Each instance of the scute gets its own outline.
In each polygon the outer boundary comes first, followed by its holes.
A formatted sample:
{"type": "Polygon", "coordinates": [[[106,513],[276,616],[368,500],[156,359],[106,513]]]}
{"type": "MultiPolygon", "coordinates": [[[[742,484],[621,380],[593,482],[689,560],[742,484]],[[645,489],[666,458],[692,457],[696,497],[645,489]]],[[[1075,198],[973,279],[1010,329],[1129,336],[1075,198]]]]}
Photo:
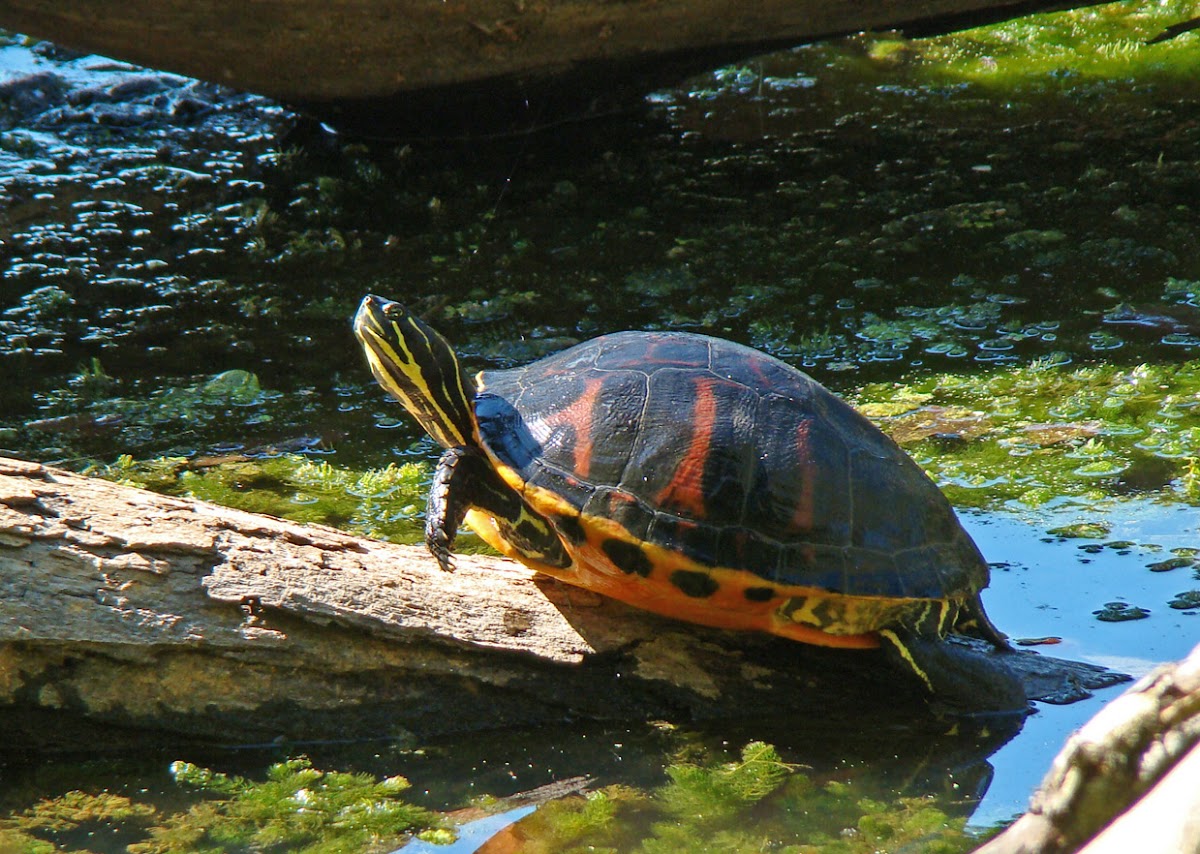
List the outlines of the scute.
{"type": "Polygon", "coordinates": [[[528,501],[545,494],[577,511],[584,526],[600,521],[627,531],[629,540],[663,548],[705,565],[752,573],[768,584],[810,587],[853,596],[940,598],[971,595],[986,584],[987,566],[938,489],[908,456],[857,412],[800,371],[758,351],[730,342],[691,334],[634,332],[602,336],[525,367],[481,374],[476,408],[482,441],[495,462],[527,486],[528,501]]]}
{"type": "MultiPolygon", "coordinates": [[[[717,524],[737,521],[746,515],[747,493],[756,461],[754,442],[754,413],[758,397],[757,392],[715,377],[704,370],[670,367],[655,371],[649,378],[649,392],[630,449],[628,462],[618,485],[659,511],[693,521],[717,520],[717,524]]],[[[608,421],[604,421],[605,442],[609,441],[608,421]]]]}

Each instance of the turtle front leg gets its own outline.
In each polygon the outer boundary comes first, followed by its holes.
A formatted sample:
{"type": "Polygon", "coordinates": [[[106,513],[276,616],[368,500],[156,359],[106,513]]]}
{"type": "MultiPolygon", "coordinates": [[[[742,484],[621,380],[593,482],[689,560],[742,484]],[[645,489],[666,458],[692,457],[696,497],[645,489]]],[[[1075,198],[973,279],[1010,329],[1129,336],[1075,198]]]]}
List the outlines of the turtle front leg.
{"type": "Polygon", "coordinates": [[[426,546],[443,570],[449,572],[454,570],[452,551],[457,532],[473,502],[473,480],[477,484],[481,469],[486,467],[478,449],[463,446],[447,449],[441,456],[434,474],[428,497],[425,530],[426,546]]]}
{"type": "Polygon", "coordinates": [[[427,547],[444,571],[453,571],[452,549],[458,531],[469,509],[479,508],[501,519],[517,520],[522,518],[523,503],[519,495],[501,479],[481,449],[471,446],[457,446],[446,450],[440,458],[431,485],[427,505],[425,537],[427,547]]]}

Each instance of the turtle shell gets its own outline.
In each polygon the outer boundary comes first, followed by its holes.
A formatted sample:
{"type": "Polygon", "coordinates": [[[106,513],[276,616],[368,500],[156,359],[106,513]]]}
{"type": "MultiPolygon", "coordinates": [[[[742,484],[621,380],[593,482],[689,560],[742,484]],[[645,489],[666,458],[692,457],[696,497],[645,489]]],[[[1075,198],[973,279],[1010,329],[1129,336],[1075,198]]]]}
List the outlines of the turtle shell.
{"type": "MultiPolygon", "coordinates": [[[[912,608],[971,602],[988,581],[988,567],[941,492],[908,455],[866,419],[807,375],[767,354],[732,342],[688,333],[626,332],[599,337],[522,368],[479,374],[476,410],[481,442],[500,474],[552,523],[585,572],[640,582],[637,588],[556,571],[552,574],[656,611],[714,625],[762,629],[827,644],[826,634],[859,636],[862,646],[875,643],[863,634],[896,623],[915,624],[928,616],[912,608]],[[730,616],[757,606],[760,618],[730,616]],[[797,635],[796,624],[807,624],[816,636],[797,635]]],[[[944,608],[934,619],[940,634],[957,620],[955,608],[944,608]]],[[[504,535],[472,523],[492,544],[503,546],[504,535]]]]}

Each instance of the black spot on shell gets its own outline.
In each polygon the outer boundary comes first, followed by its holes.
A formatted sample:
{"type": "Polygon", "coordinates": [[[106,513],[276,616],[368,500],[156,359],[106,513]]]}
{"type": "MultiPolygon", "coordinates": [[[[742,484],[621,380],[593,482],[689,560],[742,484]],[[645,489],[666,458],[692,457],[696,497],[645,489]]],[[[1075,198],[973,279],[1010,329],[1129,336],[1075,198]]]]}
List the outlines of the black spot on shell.
{"type": "Polygon", "coordinates": [[[743,592],[744,598],[749,601],[758,602],[765,602],[771,600],[776,595],[774,589],[770,587],[748,587],[743,592]]]}
{"type": "Polygon", "coordinates": [[[706,573],[687,570],[675,570],[671,575],[669,581],[686,595],[693,598],[706,598],[714,594],[719,586],[718,582],[706,573]]]}
{"type": "Polygon", "coordinates": [[[583,542],[586,537],[582,524],[577,516],[571,516],[559,515],[554,518],[554,525],[560,533],[573,543],[577,544],[583,542]]]}
{"type": "Polygon", "coordinates": [[[600,547],[617,568],[626,573],[647,577],[651,574],[653,567],[649,559],[641,548],[634,544],[619,539],[608,539],[600,547]]]}

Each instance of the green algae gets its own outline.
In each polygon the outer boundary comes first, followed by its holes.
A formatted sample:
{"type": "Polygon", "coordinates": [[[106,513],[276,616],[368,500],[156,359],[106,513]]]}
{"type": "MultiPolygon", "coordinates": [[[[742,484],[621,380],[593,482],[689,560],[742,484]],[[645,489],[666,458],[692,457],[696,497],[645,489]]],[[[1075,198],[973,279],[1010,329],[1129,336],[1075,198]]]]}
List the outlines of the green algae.
{"type": "Polygon", "coordinates": [[[1189,611],[1200,610],[1200,590],[1193,589],[1179,593],[1173,599],[1168,602],[1168,607],[1176,610],[1189,611]]]}
{"type": "MultiPolygon", "coordinates": [[[[423,516],[430,475],[429,466],[418,462],[392,463],[380,468],[351,469],[297,454],[284,453],[257,457],[234,456],[208,459],[162,458],[141,462],[124,455],[113,464],[93,471],[100,477],[169,494],[199,499],[251,512],[268,514],[300,522],[332,525],[366,536],[398,542],[418,542],[423,535],[423,516]]],[[[464,537],[465,550],[471,552],[472,538],[464,537]]]]}
{"type": "Polygon", "coordinates": [[[549,804],[521,823],[523,850],[532,854],[591,851],[666,854],[681,851],[704,853],[779,851],[791,854],[850,854],[918,850],[952,854],[973,849],[980,839],[963,831],[963,819],[950,817],[933,797],[903,797],[891,802],[867,796],[851,783],[833,780],[820,783],[783,761],[772,746],[756,741],[744,746],[737,761],[676,762],[666,768],[667,782],[646,794],[619,785],[549,804]]]}
{"type": "MultiPolygon", "coordinates": [[[[708,754],[667,764],[663,783],[643,789],[615,783],[585,794],[547,802],[519,823],[520,850],[529,854],[626,851],[646,854],[779,851],[794,854],[852,854],[914,850],[953,854],[976,847],[980,838],[964,831],[964,820],[946,812],[954,806],[929,796],[901,797],[891,803],[847,780],[817,781],[783,760],[773,746],[758,741],[746,744],[732,761],[708,754]]],[[[416,806],[404,799],[411,786],[406,778],[317,769],[303,757],[272,764],[258,781],[178,760],[169,769],[179,793],[194,793],[196,802],[181,809],[175,801],[73,790],[0,818],[0,843],[29,854],[58,850],[89,854],[94,850],[87,828],[118,829],[128,854],[208,854],[212,852],[302,852],[306,854],[365,854],[388,851],[414,836],[438,845],[455,839],[453,816],[416,806]]],[[[474,811],[508,809],[505,799],[476,798],[474,811]]]]}
{"type": "Polygon", "coordinates": [[[1047,533],[1052,536],[1066,538],[1104,538],[1111,532],[1111,524],[1101,521],[1090,521],[1088,522],[1079,522],[1050,529],[1047,533]]]}
{"type": "MultiPolygon", "coordinates": [[[[1019,364],[1034,358],[1143,360],[1194,356],[1200,346],[1192,315],[1155,316],[1164,328],[1112,322],[1113,304],[1195,309],[1195,132],[1153,71],[1167,55],[1187,68],[1196,33],[1120,55],[1120,63],[1145,63],[1105,79],[1100,46],[1145,38],[1194,12],[1194,4],[1172,2],[1142,9],[1125,4],[1038,17],[954,36],[910,41],[875,35],[811,46],[716,73],[715,106],[693,91],[662,96],[672,108],[704,100],[714,114],[695,135],[683,121],[670,134],[599,140],[564,169],[534,145],[465,166],[421,148],[341,144],[316,154],[282,142],[257,155],[253,170],[225,152],[233,179],[217,198],[165,188],[146,195],[114,192],[15,231],[5,285],[12,294],[2,350],[32,378],[36,394],[1,388],[7,450],[45,460],[112,459],[103,442],[22,430],[17,421],[106,411],[73,403],[58,370],[100,355],[124,404],[197,381],[189,372],[218,352],[222,368],[254,372],[282,397],[258,403],[261,421],[290,426],[327,420],[299,403],[362,369],[344,321],[368,286],[434,309],[465,353],[489,368],[529,360],[571,341],[616,328],[683,327],[751,342],[834,381],[846,370],[874,379],[916,362],[944,371],[970,362],[1019,364]],[[723,89],[789,121],[767,145],[708,145],[703,133],[719,136],[723,89]],[[1059,111],[1097,102],[1075,97],[1082,77],[1057,72],[1065,65],[1094,68],[1082,76],[1131,97],[1126,118],[1107,110],[1082,124],[1061,120],[1059,111]],[[64,248],[84,225],[106,232],[83,261],[64,248]],[[172,247],[157,245],[151,215],[166,205],[172,247]],[[982,131],[1013,111],[1021,112],[1021,134],[982,131]],[[1048,97],[1025,98],[1025,78],[1037,79],[1048,97]]],[[[193,421],[185,409],[181,418],[98,425],[123,450],[145,456],[240,441],[219,417],[193,421]]],[[[1080,463],[1080,476],[1111,477],[1117,464],[1093,460],[1080,463]]]]}
{"type": "Polygon", "coordinates": [[[1177,556],[1161,561],[1157,561],[1147,565],[1147,569],[1153,572],[1167,572],[1196,565],[1195,559],[1190,557],[1177,556]]]}
{"type": "Polygon", "coordinates": [[[72,851],[87,854],[93,843],[78,844],[88,837],[87,829],[120,829],[121,836],[136,839],[122,847],[130,854],[207,854],[211,852],[302,852],[306,854],[365,854],[390,850],[415,834],[431,833],[444,841],[447,824],[439,815],[402,799],[410,783],[399,775],[378,780],[369,774],[317,770],[307,759],[297,758],[270,766],[263,781],[252,781],[183,762],[173,762],[170,771],[179,786],[203,796],[189,809],[177,811],[120,795],[74,791],[40,801],[25,811],[0,819],[0,841],[21,852],[72,851]]]}
{"type": "Polygon", "coordinates": [[[1104,622],[1115,623],[1134,621],[1148,618],[1152,615],[1148,609],[1118,601],[1105,603],[1102,608],[1093,612],[1097,620],[1104,622]]]}
{"type": "Polygon", "coordinates": [[[236,368],[175,385],[160,385],[147,391],[142,384],[109,374],[99,358],[93,358],[79,367],[63,386],[43,395],[42,418],[23,423],[14,434],[30,441],[42,440],[44,449],[59,457],[85,456],[98,440],[107,440],[130,449],[152,445],[163,435],[181,437],[234,421],[244,428],[271,423],[281,402],[280,392],[263,389],[255,373],[236,368]]]}
{"type": "Polygon", "coordinates": [[[1131,1],[1023,17],[999,24],[924,41],[918,50],[923,72],[936,79],[965,81],[1005,90],[1035,85],[1058,91],[1069,90],[1084,81],[1122,81],[1135,77],[1143,84],[1150,81],[1191,82],[1200,70],[1200,59],[1195,50],[1197,34],[1189,33],[1155,43],[1169,25],[1197,17],[1197,4],[1191,0],[1170,0],[1149,4],[1131,1]]]}
{"type": "MultiPolygon", "coordinates": [[[[1132,368],[1034,364],[975,375],[933,374],[906,383],[875,383],[861,388],[851,400],[903,445],[959,506],[994,507],[1011,501],[1031,507],[1064,499],[1092,500],[1144,493],[1161,500],[1200,504],[1200,361],[1170,365],[1143,365],[1132,368]]],[[[299,521],[336,525],[361,534],[403,542],[419,542],[431,465],[424,458],[378,468],[349,466],[266,447],[253,452],[203,458],[166,457],[139,462],[127,455],[95,472],[110,479],[299,521]]],[[[209,404],[256,406],[264,395],[251,375],[229,372],[201,383],[167,407],[171,417],[203,418],[209,404]]],[[[1055,529],[1056,536],[1104,536],[1101,532],[1055,529]]],[[[467,534],[464,548],[472,552],[481,546],[467,534]]]]}
{"type": "Polygon", "coordinates": [[[944,488],[956,504],[978,507],[996,506],[1012,500],[1033,507],[1059,498],[1090,499],[1138,493],[1191,504],[1200,503],[1197,463],[1200,458],[1200,361],[1171,364],[1077,367],[1036,363],[972,376],[942,373],[921,377],[907,384],[883,383],[864,386],[854,400],[908,450],[944,488]]]}
{"type": "Polygon", "coordinates": [[[1200,590],[1185,590],[1180,594],[1176,594],[1175,598],[1166,604],[1166,607],[1173,608],[1177,611],[1198,611],[1200,608],[1200,590]]]}
{"type": "MultiPolygon", "coordinates": [[[[1169,26],[1195,19],[1200,10],[1194,0],[1166,0],[1150,4],[1130,0],[1084,8],[1024,16],[1001,23],[930,38],[908,39],[897,33],[870,33],[812,47],[815,61],[809,64],[809,81],[824,82],[831,77],[862,88],[874,87],[886,96],[918,97],[922,95],[960,93],[967,86],[974,97],[1060,97],[1065,94],[1084,99],[1130,96],[1128,83],[1177,87],[1191,85],[1200,69],[1195,47],[1199,35],[1186,29],[1172,38],[1166,37],[1169,26]]],[[[746,65],[712,75],[716,84],[708,93],[751,90],[763,84],[755,66],[746,65]]],[[[1064,142],[1058,150],[1065,153],[1076,150],[1064,142]]]]}
{"type": "MultiPolygon", "coordinates": [[[[906,448],[960,507],[996,507],[1012,501],[1030,507],[1065,499],[1088,501],[1142,493],[1166,501],[1200,504],[1200,361],[1173,364],[1091,367],[1040,363],[977,374],[931,374],[906,383],[877,383],[862,387],[851,400],[906,448]]],[[[361,534],[403,542],[419,542],[431,466],[426,456],[380,468],[350,466],[263,446],[253,452],[201,457],[165,457],[138,462],[128,455],[94,470],[103,477],[297,521],[336,525],[361,534]]],[[[203,420],[232,406],[259,407],[266,396],[252,375],[230,371],[143,405],[138,417],[203,420]]],[[[1104,536],[1101,532],[1055,529],[1055,536],[1104,536]]],[[[467,534],[464,549],[475,552],[482,546],[467,534]]],[[[104,383],[99,366],[92,382],[104,383]]]]}

